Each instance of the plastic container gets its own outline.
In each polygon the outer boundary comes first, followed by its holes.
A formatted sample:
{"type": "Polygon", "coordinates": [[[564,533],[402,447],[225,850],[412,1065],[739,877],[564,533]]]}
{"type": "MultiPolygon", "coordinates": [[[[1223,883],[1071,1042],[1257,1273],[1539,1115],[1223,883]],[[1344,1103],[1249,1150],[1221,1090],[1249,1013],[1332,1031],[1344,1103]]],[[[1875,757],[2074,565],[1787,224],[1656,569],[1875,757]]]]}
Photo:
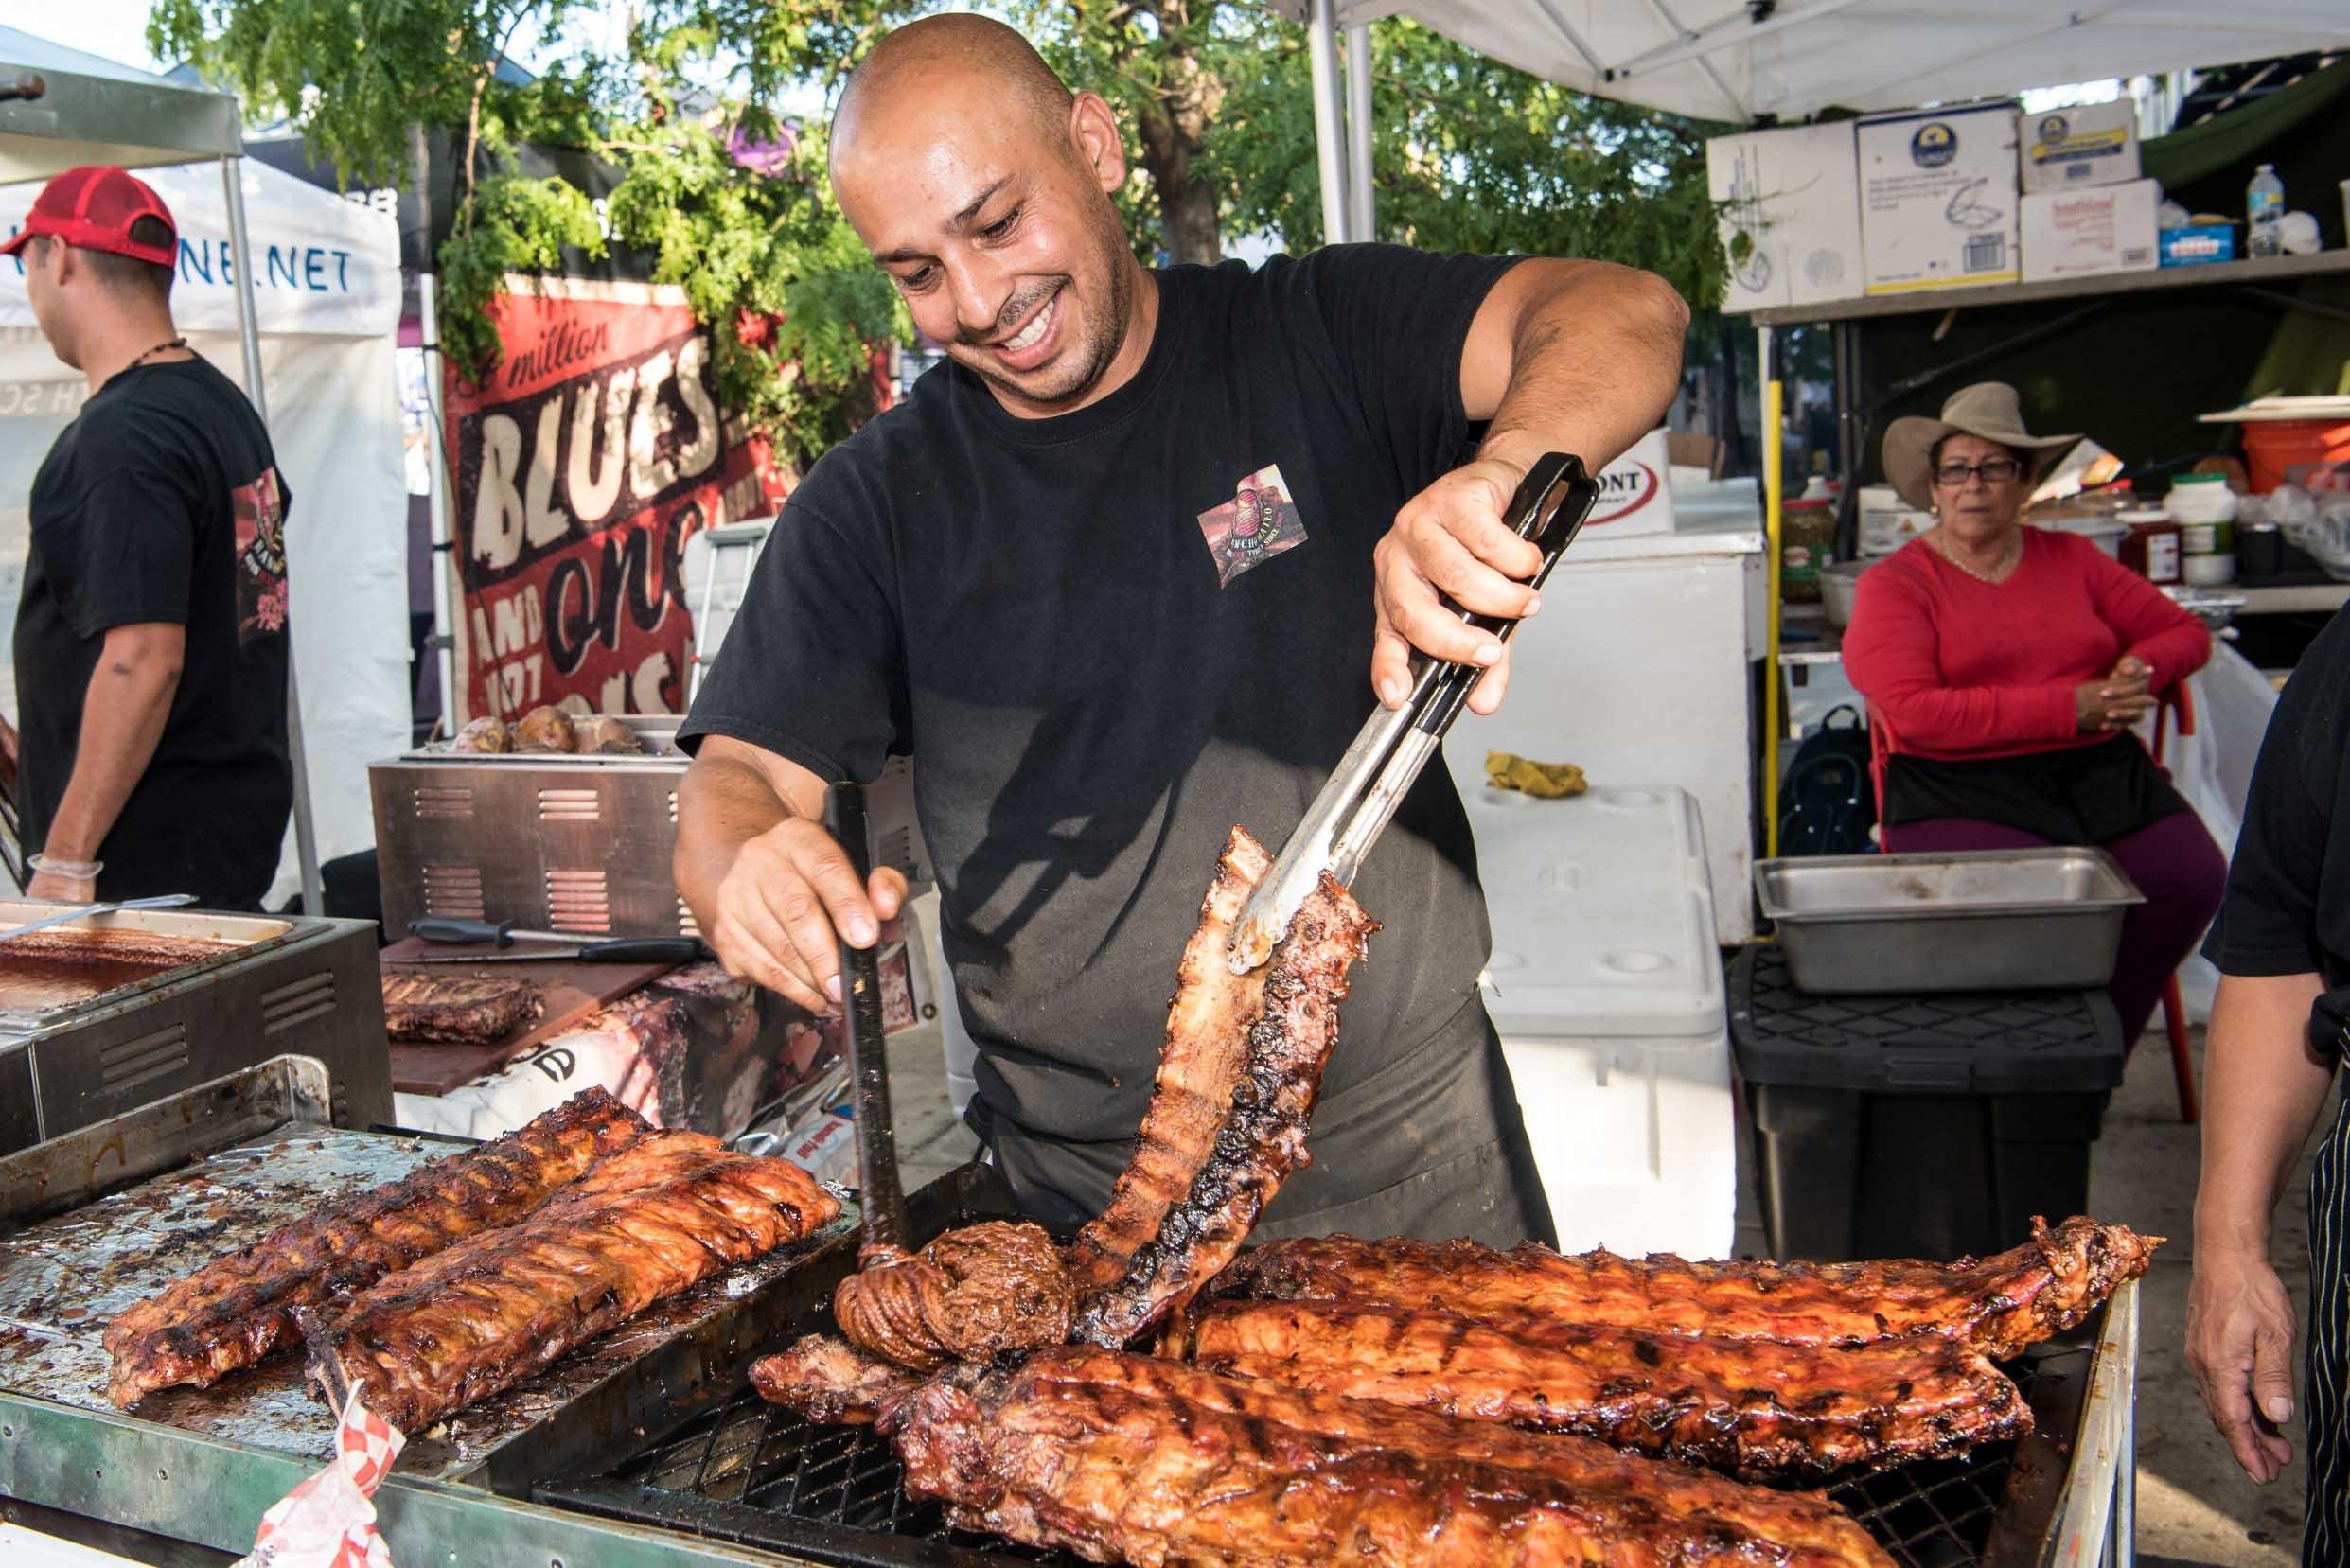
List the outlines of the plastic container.
{"type": "Polygon", "coordinates": [[[2129,535],[2130,527],[2114,517],[2057,517],[2036,524],[2048,529],[2087,537],[2110,557],[2119,558],[2121,541],[2129,535]]]}
{"type": "Polygon", "coordinates": [[[2127,510],[2117,520],[2129,527],[2129,532],[2119,542],[2119,561],[2156,585],[2182,583],[2182,530],[2165,510],[2127,510]]]}
{"type": "Polygon", "coordinates": [[[2233,582],[2235,574],[2235,524],[2239,501],[2221,474],[2184,475],[2174,484],[2165,502],[2165,508],[2182,525],[2182,579],[2187,585],[2202,587],[2218,586],[2233,582]]]}
{"type": "Polygon", "coordinates": [[[1858,584],[1861,574],[1875,563],[1870,558],[1850,562],[1833,562],[1820,569],[1818,577],[1823,602],[1829,625],[1840,630],[1847,627],[1855,608],[1858,584]]]}
{"type": "Polygon", "coordinates": [[[1559,801],[1486,788],[1464,790],[1492,923],[1493,946],[1483,982],[1485,1002],[1501,1038],[1539,1172],[1564,1250],[1673,1251],[1691,1258],[1729,1257],[1734,1244],[1737,1181],[1735,1114],[1721,966],[1704,839],[1694,799],[1677,788],[1617,786],[1559,801]]]}
{"type": "Polygon", "coordinates": [[[2285,210],[2285,188],[2270,164],[2262,163],[2247,188],[2247,255],[2252,257],[2272,257],[2282,254],[2280,225],[2285,210]]]}
{"type": "Polygon", "coordinates": [[[1788,602],[1817,602],[1820,597],[1818,571],[1832,558],[1835,523],[1834,502],[1827,499],[1799,499],[1785,502],[1782,509],[1780,586],[1782,598],[1788,602]]]}
{"type": "Polygon", "coordinates": [[[2290,482],[2311,489],[2309,468],[2350,464],[2350,421],[2317,419],[2245,420],[2243,426],[2248,481],[2253,493],[2267,494],[2290,482]]]}
{"type": "Polygon", "coordinates": [[[1783,1259],[1950,1258],[1990,1254],[2028,1238],[2033,1217],[2081,1213],[2087,1202],[2090,1150],[2124,1063],[2118,1020],[2102,990],[1839,997],[1831,1004],[1793,989],[1779,949],[1760,945],[1741,952],[1729,976],[1733,1048],[1750,1115],[1766,1238],[1773,1256],[1783,1259]]]}

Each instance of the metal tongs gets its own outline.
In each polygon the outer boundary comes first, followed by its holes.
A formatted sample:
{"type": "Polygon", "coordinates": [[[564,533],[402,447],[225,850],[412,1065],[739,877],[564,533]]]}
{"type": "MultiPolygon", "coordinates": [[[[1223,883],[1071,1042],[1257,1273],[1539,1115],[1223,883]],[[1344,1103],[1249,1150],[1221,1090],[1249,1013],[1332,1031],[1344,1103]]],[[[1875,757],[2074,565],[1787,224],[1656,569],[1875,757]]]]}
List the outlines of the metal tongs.
{"type": "MultiPolygon", "coordinates": [[[[1403,708],[1375,710],[1239,914],[1228,948],[1228,964],[1235,974],[1263,965],[1324,872],[1350,886],[1364,857],[1455,721],[1484,667],[1422,659],[1415,661],[1415,688],[1403,708]]],[[[1533,464],[1513,497],[1504,520],[1518,535],[1539,545],[1544,558],[1528,585],[1539,590],[1592,510],[1599,492],[1579,457],[1553,452],[1533,464]]],[[[1507,642],[1518,625],[1517,620],[1463,613],[1462,621],[1507,642]]]]}

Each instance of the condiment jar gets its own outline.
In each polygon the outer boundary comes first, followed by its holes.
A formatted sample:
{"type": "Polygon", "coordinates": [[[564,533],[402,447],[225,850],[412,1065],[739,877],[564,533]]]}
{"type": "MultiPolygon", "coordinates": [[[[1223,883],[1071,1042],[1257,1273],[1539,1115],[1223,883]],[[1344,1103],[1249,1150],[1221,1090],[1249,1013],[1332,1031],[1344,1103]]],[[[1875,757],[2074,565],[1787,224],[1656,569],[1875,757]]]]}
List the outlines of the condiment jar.
{"type": "Polygon", "coordinates": [[[2182,529],[2167,512],[2160,509],[2134,509],[2121,513],[2118,520],[2129,525],[2130,531],[2120,542],[2120,562],[2157,585],[2179,584],[2182,581],[2182,529]]]}

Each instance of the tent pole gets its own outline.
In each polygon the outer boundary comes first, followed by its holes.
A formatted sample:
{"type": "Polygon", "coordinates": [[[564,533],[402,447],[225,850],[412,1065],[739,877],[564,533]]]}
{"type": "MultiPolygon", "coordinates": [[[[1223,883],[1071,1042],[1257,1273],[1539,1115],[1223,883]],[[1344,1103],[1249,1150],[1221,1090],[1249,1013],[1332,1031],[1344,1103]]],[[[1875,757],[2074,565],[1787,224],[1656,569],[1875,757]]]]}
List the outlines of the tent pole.
{"type": "Polygon", "coordinates": [[[1349,212],[1352,238],[1365,241],[1375,239],[1373,180],[1373,156],[1375,137],[1372,100],[1372,66],[1370,26],[1367,22],[1347,26],[1345,54],[1348,94],[1347,144],[1350,179],[1349,212]]]}
{"type": "Polygon", "coordinates": [[[1334,0],[1311,0],[1308,26],[1312,89],[1314,95],[1324,243],[1342,243],[1352,238],[1347,201],[1345,163],[1345,137],[1334,19],[1334,0]]]}
{"type": "MultiPolygon", "coordinates": [[[[268,415],[239,155],[226,155],[221,159],[248,397],[266,427],[268,415]]],[[[288,745],[292,784],[292,807],[304,914],[314,918],[323,914],[323,893],[306,758],[291,625],[288,629],[287,711],[288,745]]]]}
{"type": "Polygon", "coordinates": [[[434,613],[433,640],[439,661],[441,724],[447,733],[453,736],[459,727],[455,649],[456,642],[451,574],[454,568],[453,522],[450,515],[450,470],[443,416],[442,367],[437,327],[436,277],[432,272],[417,274],[420,345],[424,357],[431,453],[430,480],[431,551],[434,613]]]}
{"type": "Polygon", "coordinates": [[[1763,439],[1763,490],[1766,528],[1766,644],[1764,677],[1763,821],[1765,859],[1776,856],[1778,849],[1779,781],[1778,757],[1782,727],[1780,683],[1783,421],[1783,386],[1778,377],[1773,327],[1758,327],[1759,374],[1761,378],[1763,439]]]}

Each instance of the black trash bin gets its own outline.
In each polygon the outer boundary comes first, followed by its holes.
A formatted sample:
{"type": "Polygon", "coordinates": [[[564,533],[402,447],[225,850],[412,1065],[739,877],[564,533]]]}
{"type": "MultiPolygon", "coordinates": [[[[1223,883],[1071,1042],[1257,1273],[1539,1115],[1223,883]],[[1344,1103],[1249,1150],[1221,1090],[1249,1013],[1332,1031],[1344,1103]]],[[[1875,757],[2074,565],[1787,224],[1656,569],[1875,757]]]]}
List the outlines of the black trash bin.
{"type": "Polygon", "coordinates": [[[1729,1002],[1734,1054],[1751,1120],[1767,1242],[1775,1258],[1824,1260],[1912,1257],[1946,1260],[2001,1250],[2027,1240],[2035,1214],[2057,1221],[2087,1207],[2090,1149],[2125,1061],[2117,1017],[2104,991],[2043,991],[1821,996],[1793,990],[1779,948],[1764,945],[1747,948],[1731,965],[1729,1002]]]}

